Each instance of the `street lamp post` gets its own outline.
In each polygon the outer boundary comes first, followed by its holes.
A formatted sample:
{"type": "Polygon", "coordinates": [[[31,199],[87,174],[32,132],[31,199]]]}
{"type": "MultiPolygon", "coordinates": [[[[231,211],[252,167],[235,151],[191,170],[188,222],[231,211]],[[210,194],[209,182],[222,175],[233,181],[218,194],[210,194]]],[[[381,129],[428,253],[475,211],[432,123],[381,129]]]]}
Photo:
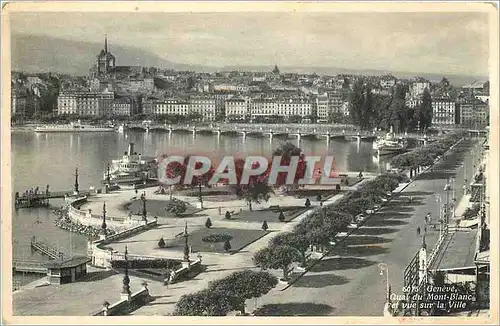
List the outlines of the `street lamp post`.
{"type": "Polygon", "coordinates": [[[448,229],[449,220],[450,214],[450,189],[451,191],[450,179],[448,179],[447,183],[445,186],[444,190],[446,190],[446,204],[444,214],[445,214],[444,218],[445,226],[445,233],[447,233],[448,229]]]}
{"type": "Polygon", "coordinates": [[[200,208],[203,208],[203,204],[202,191],[202,184],[201,179],[198,184],[199,192],[199,196],[200,208]]]}
{"type": "Polygon", "coordinates": [[[436,195],[436,199],[439,203],[438,207],[439,221],[439,238],[441,238],[442,234],[442,204],[441,197],[440,195],[436,195]]]}
{"type": "Polygon", "coordinates": [[[390,302],[391,287],[389,281],[389,269],[387,264],[383,263],[379,263],[378,268],[379,266],[380,271],[380,275],[383,276],[385,271],[386,279],[386,301],[389,302],[390,302]]]}
{"type": "Polygon", "coordinates": [[[145,191],[141,196],[141,200],[143,205],[142,212],[142,218],[144,222],[147,222],[147,217],[146,202],[146,198],[145,191]]]}

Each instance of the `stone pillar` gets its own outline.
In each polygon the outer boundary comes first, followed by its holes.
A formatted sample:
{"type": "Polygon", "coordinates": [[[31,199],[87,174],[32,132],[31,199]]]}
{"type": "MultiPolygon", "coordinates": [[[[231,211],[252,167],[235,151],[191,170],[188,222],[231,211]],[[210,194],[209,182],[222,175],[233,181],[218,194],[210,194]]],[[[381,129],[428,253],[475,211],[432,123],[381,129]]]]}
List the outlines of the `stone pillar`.
{"type": "Polygon", "coordinates": [[[196,137],[196,127],[193,127],[192,132],[193,138],[196,137]]]}
{"type": "Polygon", "coordinates": [[[221,134],[221,130],[219,127],[217,130],[217,137],[220,138],[221,134]]]}
{"type": "Polygon", "coordinates": [[[302,137],[300,130],[297,135],[297,140],[300,144],[301,140],[301,135],[302,137]]]}
{"type": "Polygon", "coordinates": [[[103,304],[103,309],[102,307],[103,314],[104,316],[108,316],[108,310],[110,305],[109,302],[105,301],[103,304]]]}
{"type": "Polygon", "coordinates": [[[170,137],[172,134],[173,130],[171,125],[168,126],[168,131],[170,137]]]}
{"type": "Polygon", "coordinates": [[[273,131],[270,131],[269,136],[270,141],[274,140],[273,139],[274,134],[273,131]]]}
{"type": "Polygon", "coordinates": [[[243,133],[243,140],[246,140],[247,133],[246,130],[243,130],[242,135],[243,133]]]}

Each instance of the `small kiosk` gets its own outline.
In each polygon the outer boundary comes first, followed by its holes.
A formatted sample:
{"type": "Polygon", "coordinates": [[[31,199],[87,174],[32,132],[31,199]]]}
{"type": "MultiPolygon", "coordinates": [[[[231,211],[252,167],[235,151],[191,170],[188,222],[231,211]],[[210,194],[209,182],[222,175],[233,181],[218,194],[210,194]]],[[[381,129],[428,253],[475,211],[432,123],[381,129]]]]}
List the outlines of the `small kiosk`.
{"type": "Polygon", "coordinates": [[[47,277],[48,281],[52,284],[63,284],[72,283],[81,278],[86,276],[87,272],[86,264],[92,260],[87,257],[76,257],[66,260],[55,260],[47,262],[45,265],[47,268],[47,277]]]}

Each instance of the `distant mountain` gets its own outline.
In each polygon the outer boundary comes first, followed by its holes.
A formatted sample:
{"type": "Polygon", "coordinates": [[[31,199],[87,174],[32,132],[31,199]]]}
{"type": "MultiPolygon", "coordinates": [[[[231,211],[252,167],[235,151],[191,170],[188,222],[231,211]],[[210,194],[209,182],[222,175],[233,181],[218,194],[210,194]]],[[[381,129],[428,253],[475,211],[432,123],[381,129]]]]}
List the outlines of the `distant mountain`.
{"type": "MultiPolygon", "coordinates": [[[[75,41],[45,36],[38,36],[22,34],[12,35],[12,69],[17,71],[36,72],[55,72],[78,75],[87,75],[91,66],[95,61],[97,54],[101,51],[103,44],[99,43],[75,41]]],[[[200,65],[181,64],[169,61],[140,48],[129,46],[112,45],[110,49],[117,59],[116,65],[134,65],[167,69],[183,70],[205,72],[238,70],[243,71],[259,71],[263,72],[270,71],[274,68],[274,63],[267,66],[246,66],[238,65],[222,67],[212,67],[200,65]]],[[[418,76],[426,78],[432,81],[440,81],[444,75],[454,86],[461,86],[473,82],[474,80],[483,81],[488,80],[487,76],[448,75],[437,73],[396,72],[368,69],[353,69],[333,67],[293,67],[281,66],[277,64],[282,73],[292,72],[299,73],[312,73],[333,75],[340,74],[358,74],[381,75],[390,73],[396,77],[407,78],[418,76]]]]}
{"type": "MultiPolygon", "coordinates": [[[[95,63],[96,57],[103,47],[103,43],[82,42],[50,37],[20,34],[11,36],[12,62],[12,70],[31,72],[55,72],[79,75],[87,75],[91,66],[95,63]]],[[[201,71],[209,69],[204,66],[181,64],[173,63],[147,51],[136,47],[113,45],[110,49],[117,59],[116,65],[132,65],[151,67],[155,67],[166,69],[201,71]]]]}

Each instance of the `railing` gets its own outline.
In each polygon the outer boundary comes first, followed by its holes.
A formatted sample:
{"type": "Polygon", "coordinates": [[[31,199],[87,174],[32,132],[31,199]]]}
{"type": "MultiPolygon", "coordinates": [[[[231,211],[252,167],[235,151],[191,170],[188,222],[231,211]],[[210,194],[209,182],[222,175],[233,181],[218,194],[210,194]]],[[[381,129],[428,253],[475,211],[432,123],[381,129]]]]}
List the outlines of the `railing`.
{"type": "Polygon", "coordinates": [[[37,261],[13,261],[13,267],[15,271],[22,272],[47,273],[47,268],[45,267],[43,262],[37,261]]]}
{"type": "MultiPolygon", "coordinates": [[[[68,212],[70,219],[73,215],[82,218],[86,218],[95,220],[101,220],[103,216],[95,214],[91,214],[91,212],[82,210],[76,208],[75,205],[80,205],[87,201],[87,197],[82,197],[70,203],[68,212]]],[[[129,219],[127,216],[119,217],[108,216],[107,219],[109,221],[120,222],[124,222],[128,220],[134,224],[139,224],[143,222],[141,221],[129,219]]]]}
{"type": "MultiPolygon", "coordinates": [[[[22,200],[43,199],[59,198],[63,198],[67,196],[71,195],[74,193],[71,191],[64,191],[52,192],[48,191],[50,192],[33,193],[29,194],[22,194],[18,197],[15,199],[22,200]]],[[[83,196],[88,196],[90,193],[90,191],[82,191],[79,193],[83,196]]]]}
{"type": "Polygon", "coordinates": [[[53,248],[52,248],[48,245],[38,241],[38,243],[34,237],[33,237],[31,241],[31,247],[36,250],[50,257],[51,258],[56,259],[60,258],[63,254],[57,250],[53,248]]]}

